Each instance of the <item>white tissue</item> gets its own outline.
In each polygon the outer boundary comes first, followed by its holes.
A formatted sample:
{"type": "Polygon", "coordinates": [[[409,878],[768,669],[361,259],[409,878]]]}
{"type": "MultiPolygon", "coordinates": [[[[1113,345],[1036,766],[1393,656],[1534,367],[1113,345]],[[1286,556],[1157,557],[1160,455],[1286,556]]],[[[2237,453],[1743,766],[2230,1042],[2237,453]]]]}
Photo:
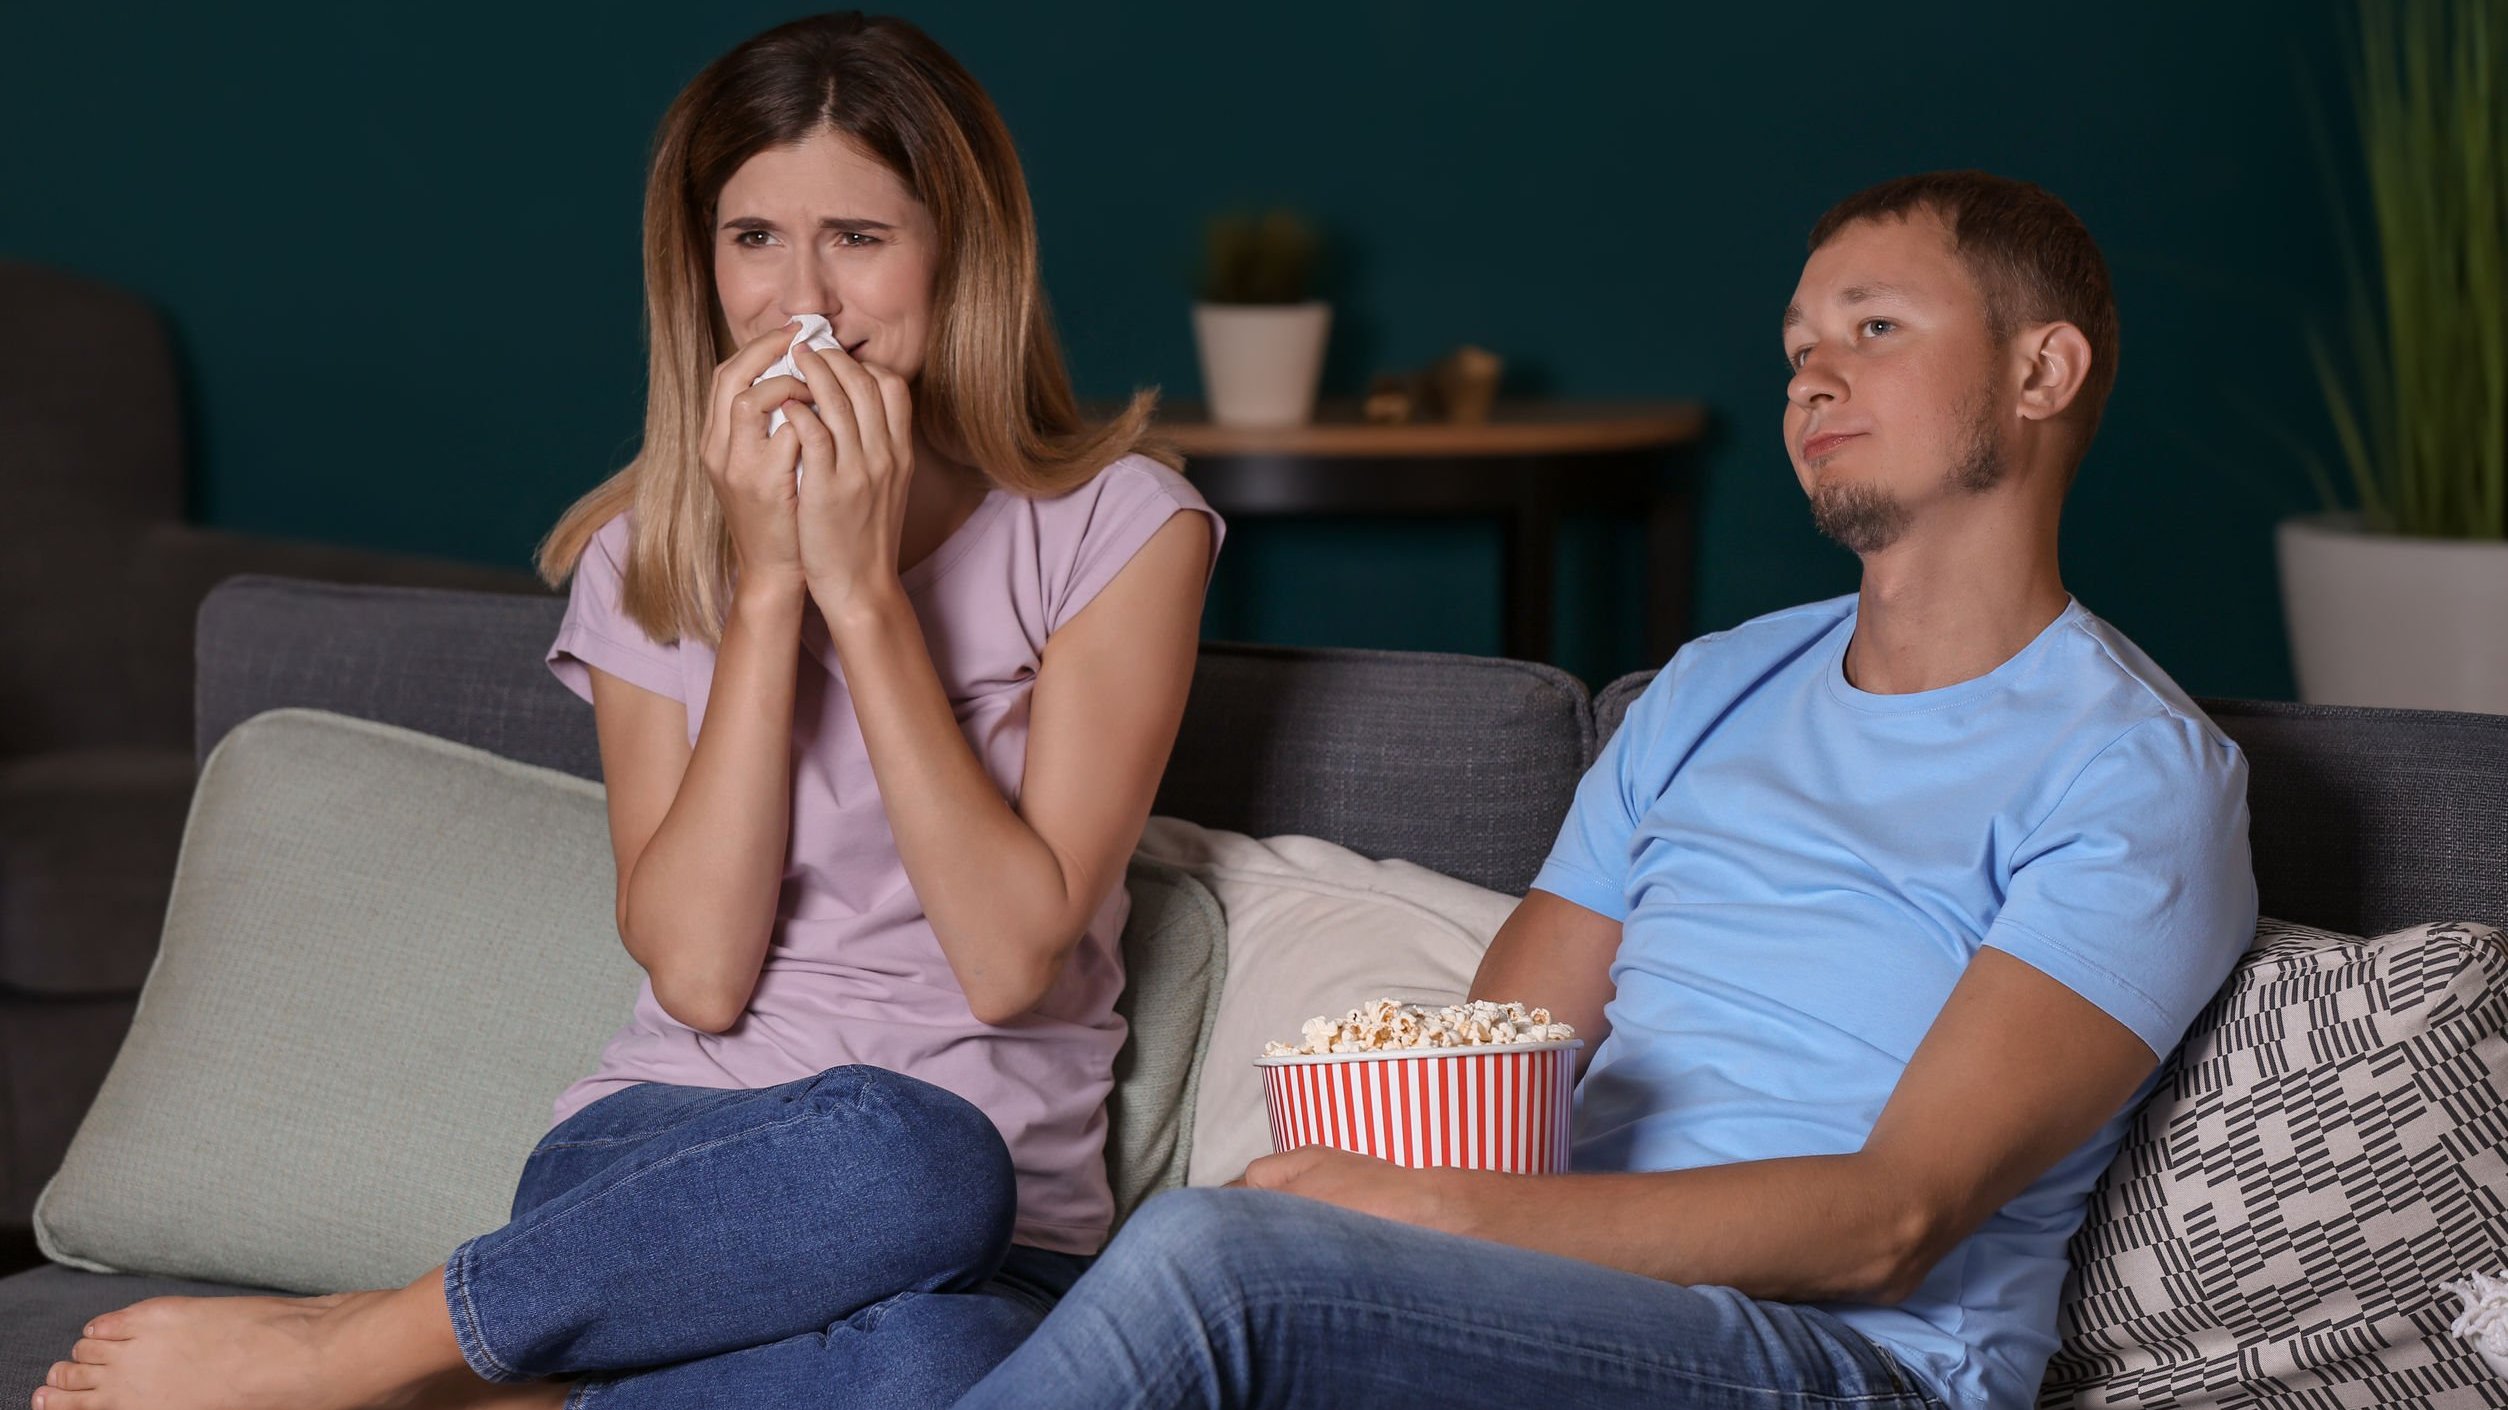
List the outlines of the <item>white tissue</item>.
{"type": "Polygon", "coordinates": [[[2466,1280],[2441,1284],[2442,1290],[2455,1294],[2465,1302],[2464,1311],[2451,1323],[2450,1332],[2471,1342],[2498,1375],[2508,1379],[2508,1277],[2495,1278],[2475,1272],[2466,1280]]]}
{"type": "MultiPolygon", "coordinates": [[[[792,350],[807,345],[822,352],[840,347],[826,316],[814,314],[797,315],[799,326],[794,333],[785,356],[753,381],[753,385],[776,376],[791,376],[806,382],[806,378],[799,370],[792,350]]],[[[787,416],[779,404],[770,417],[766,432],[771,436],[786,424],[787,416]]],[[[796,479],[801,469],[796,465],[796,479]]]]}

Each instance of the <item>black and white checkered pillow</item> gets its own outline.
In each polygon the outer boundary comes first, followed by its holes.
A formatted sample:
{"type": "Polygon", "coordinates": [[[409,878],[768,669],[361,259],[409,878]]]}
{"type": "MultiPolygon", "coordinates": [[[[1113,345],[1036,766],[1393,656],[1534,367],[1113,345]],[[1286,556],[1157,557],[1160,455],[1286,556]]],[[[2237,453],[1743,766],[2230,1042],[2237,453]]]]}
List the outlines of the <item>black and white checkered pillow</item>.
{"type": "Polygon", "coordinates": [[[2435,923],[2368,940],[2266,920],[2251,951],[2195,1022],[2096,1191],[2070,1250],[2072,1269],[2039,1407],[2253,1407],[2257,1410],[2321,1410],[2367,1406],[2508,1407],[2508,1384],[2447,1329],[2458,1305],[2439,1283],[2508,1266],[2508,941],[2488,925],[2435,923]]]}

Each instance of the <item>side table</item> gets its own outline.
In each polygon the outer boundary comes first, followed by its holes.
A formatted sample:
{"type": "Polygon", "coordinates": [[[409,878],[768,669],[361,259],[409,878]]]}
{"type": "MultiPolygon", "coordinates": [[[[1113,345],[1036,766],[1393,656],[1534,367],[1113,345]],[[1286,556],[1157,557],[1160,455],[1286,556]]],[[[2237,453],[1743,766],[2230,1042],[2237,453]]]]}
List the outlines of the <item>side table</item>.
{"type": "Polygon", "coordinates": [[[1697,471],[1689,450],[1705,435],[1708,413],[1696,403],[1500,402],[1487,423],[1368,424],[1354,402],[1325,402],[1311,425],[1271,430],[1218,427],[1193,403],[1163,406],[1154,430],[1187,456],[1186,474],[1214,508],[1227,517],[1356,514],[1499,517],[1504,527],[1504,652],[1519,659],[1550,661],[1560,519],[1566,513],[1594,510],[1642,518],[1647,527],[1647,650],[1654,661],[1666,660],[1688,635],[1694,574],[1697,471]]]}

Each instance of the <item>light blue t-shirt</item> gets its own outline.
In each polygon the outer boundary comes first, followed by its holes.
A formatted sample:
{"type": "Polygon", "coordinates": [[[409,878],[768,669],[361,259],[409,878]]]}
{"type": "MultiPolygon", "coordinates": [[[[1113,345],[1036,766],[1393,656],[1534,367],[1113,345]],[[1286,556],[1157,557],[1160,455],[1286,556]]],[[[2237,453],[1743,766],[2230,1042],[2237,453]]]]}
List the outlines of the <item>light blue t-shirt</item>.
{"type": "MultiPolygon", "coordinates": [[[[1858,609],[1850,595],[1769,615],[1689,643],[1639,698],[1583,782],[1536,887],[1624,923],[1605,1038],[1578,1088],[1575,1169],[1649,1171],[1857,1151],[1970,958],[1990,944],[2062,982],[2167,1055],[2247,947],[2256,917],[2243,756],[2144,654],[2075,600],[2023,650],[1986,675],[1933,691],[1883,696],[1854,688],[1841,668],[1858,609]]],[[[1891,1351],[1954,1407],[2028,1407],[2052,1350],[2068,1240],[2155,1073],[2115,1119],[1948,1254],[1899,1305],[1819,1304],[1891,1351]]]]}

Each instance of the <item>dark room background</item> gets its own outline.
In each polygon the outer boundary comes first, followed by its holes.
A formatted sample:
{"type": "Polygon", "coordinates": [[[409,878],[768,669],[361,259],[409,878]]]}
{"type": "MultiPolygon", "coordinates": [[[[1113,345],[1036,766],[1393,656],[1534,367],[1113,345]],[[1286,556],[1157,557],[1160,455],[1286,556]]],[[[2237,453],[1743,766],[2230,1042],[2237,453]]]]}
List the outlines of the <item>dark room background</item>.
{"type": "MultiPolygon", "coordinates": [[[[2325,154],[2310,133],[2310,93],[2333,118],[2337,174],[2347,182],[2340,6],[2252,1],[2074,7],[1852,4],[1431,4],[1405,0],[1286,0],[1260,7],[911,1],[897,6],[960,56],[994,94],[1019,141],[1039,213],[1048,281],[1083,395],[1112,398],[1138,384],[1199,396],[1188,318],[1203,221],[1221,208],[1293,204],[1330,233],[1337,323],[1327,393],[1472,340],[1507,357],[1511,394],[1700,399],[1715,410],[1697,579],[1700,630],[1853,586],[1854,560],[1812,534],[1777,435],[1783,381],[1776,326],[1817,215],[1857,186],[1916,169],[1973,165],[2042,182],[2081,212],[2114,268],[2125,330],[2120,384],[2067,520],[2070,586],[2198,694],[2286,696],[2292,687],[2273,575],[2271,523],[2314,504],[2301,456],[2331,449],[2303,340],[2338,313],[2342,282],[2325,154]]],[[[633,454],[643,394],[637,223],[645,145],[668,99],[708,58],[804,6],[623,0],[597,6],[24,7],[7,19],[0,54],[0,256],[56,263],[139,291],[173,325],[192,403],[193,513],[208,524],[520,566],[563,505],[633,454]]],[[[1238,525],[1209,615],[1211,636],[1493,652],[1499,640],[1498,533],[1467,524],[1359,521],[1238,525]]],[[[1592,679],[1641,665],[1638,536],[1632,526],[1580,524],[1562,568],[1561,659],[1592,679]]]]}

